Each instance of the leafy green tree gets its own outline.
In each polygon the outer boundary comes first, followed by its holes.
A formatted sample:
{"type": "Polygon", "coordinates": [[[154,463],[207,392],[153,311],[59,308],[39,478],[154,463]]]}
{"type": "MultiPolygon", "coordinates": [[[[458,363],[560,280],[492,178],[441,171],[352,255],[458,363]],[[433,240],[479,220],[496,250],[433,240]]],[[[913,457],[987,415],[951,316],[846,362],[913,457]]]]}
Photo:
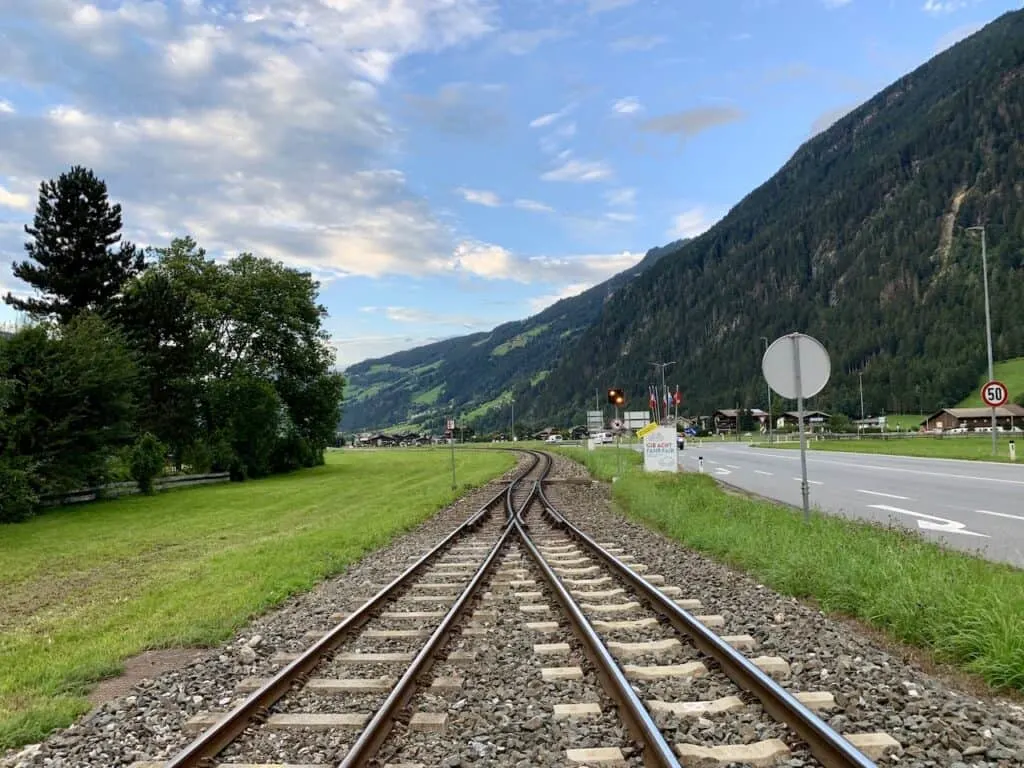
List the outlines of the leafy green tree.
{"type": "Polygon", "coordinates": [[[851,419],[843,413],[832,413],[829,420],[829,426],[833,432],[842,433],[847,433],[855,431],[851,419]]]}
{"type": "Polygon", "coordinates": [[[121,240],[121,206],[109,204],[106,183],[86,168],[75,166],[56,180],[42,181],[33,226],[24,229],[33,239],[24,245],[29,258],[13,265],[13,274],[35,288],[43,296],[20,299],[9,293],[3,298],[7,304],[38,317],[55,316],[63,324],[83,310],[106,310],[120,293],[125,282],[144,268],[144,255],[130,243],[121,243],[116,251],[112,248],[121,240]]]}
{"type": "Polygon", "coordinates": [[[41,324],[24,328],[0,346],[0,379],[9,380],[7,414],[0,439],[0,458],[27,463],[35,490],[41,492],[61,492],[104,482],[109,458],[120,448],[132,443],[135,412],[134,391],[137,373],[134,361],[119,332],[95,313],[84,312],[64,327],[41,324]]]}

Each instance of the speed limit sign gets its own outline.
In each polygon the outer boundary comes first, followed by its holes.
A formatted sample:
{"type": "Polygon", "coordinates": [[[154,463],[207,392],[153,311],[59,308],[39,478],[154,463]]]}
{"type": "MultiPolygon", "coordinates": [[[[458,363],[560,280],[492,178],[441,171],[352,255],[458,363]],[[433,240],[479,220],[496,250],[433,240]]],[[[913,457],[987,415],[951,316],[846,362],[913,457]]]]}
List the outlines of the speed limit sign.
{"type": "Polygon", "coordinates": [[[986,405],[990,407],[999,407],[1005,405],[1008,400],[1008,390],[1005,384],[997,380],[987,382],[982,388],[981,395],[983,400],[986,405]]]}

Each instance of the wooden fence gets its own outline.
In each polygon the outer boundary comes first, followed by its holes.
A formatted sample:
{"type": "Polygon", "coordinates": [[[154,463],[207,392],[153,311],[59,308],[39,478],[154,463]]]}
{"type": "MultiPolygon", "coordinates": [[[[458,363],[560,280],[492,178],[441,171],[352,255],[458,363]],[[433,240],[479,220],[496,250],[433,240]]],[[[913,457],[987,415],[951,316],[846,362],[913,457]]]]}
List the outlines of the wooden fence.
{"type": "MultiPolygon", "coordinates": [[[[137,481],[127,481],[78,490],[65,494],[48,494],[40,498],[41,507],[49,507],[60,506],[141,493],[137,481]]],[[[231,479],[228,472],[187,475],[175,475],[155,478],[153,482],[154,492],[200,485],[227,482],[231,479]]]]}

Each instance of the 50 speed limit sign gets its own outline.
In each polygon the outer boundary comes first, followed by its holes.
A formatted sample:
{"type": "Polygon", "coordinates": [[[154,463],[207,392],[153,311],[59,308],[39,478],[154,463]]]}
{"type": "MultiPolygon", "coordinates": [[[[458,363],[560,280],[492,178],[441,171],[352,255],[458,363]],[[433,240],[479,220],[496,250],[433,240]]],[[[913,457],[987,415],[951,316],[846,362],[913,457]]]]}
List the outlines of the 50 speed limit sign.
{"type": "Polygon", "coordinates": [[[982,388],[981,395],[983,400],[986,405],[990,407],[999,407],[1005,405],[1008,400],[1008,390],[1005,384],[996,380],[987,382],[982,388]]]}

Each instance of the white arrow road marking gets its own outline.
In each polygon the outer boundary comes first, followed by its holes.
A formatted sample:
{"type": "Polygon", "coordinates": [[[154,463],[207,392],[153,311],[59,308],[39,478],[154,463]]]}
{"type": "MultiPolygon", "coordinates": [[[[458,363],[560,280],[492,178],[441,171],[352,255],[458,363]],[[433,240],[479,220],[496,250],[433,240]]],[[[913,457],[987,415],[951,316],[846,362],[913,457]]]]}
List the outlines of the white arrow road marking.
{"type": "Polygon", "coordinates": [[[870,495],[900,500],[911,500],[910,497],[868,490],[861,489],[857,489],[857,492],[870,495]]]}
{"type": "Polygon", "coordinates": [[[986,510],[975,510],[976,513],[991,516],[1024,521],[1024,516],[1012,515],[1013,514],[995,512],[986,510]]]}
{"type": "MultiPolygon", "coordinates": [[[[808,480],[808,484],[813,485],[822,485],[823,483],[822,481],[808,480]]],[[[803,482],[801,477],[794,477],[793,479],[799,482],[803,482]]]]}
{"type": "Polygon", "coordinates": [[[871,508],[903,514],[919,518],[917,522],[920,529],[949,533],[954,533],[987,538],[991,538],[988,535],[967,530],[965,524],[959,522],[883,504],[868,506],[871,508]]]}
{"type": "Polygon", "coordinates": [[[715,472],[722,475],[730,475],[731,471],[730,470],[719,467],[715,469],[715,472]]]}
{"type": "Polygon", "coordinates": [[[762,475],[769,476],[773,476],[773,473],[760,470],[755,470],[755,473],[762,475]]]}

